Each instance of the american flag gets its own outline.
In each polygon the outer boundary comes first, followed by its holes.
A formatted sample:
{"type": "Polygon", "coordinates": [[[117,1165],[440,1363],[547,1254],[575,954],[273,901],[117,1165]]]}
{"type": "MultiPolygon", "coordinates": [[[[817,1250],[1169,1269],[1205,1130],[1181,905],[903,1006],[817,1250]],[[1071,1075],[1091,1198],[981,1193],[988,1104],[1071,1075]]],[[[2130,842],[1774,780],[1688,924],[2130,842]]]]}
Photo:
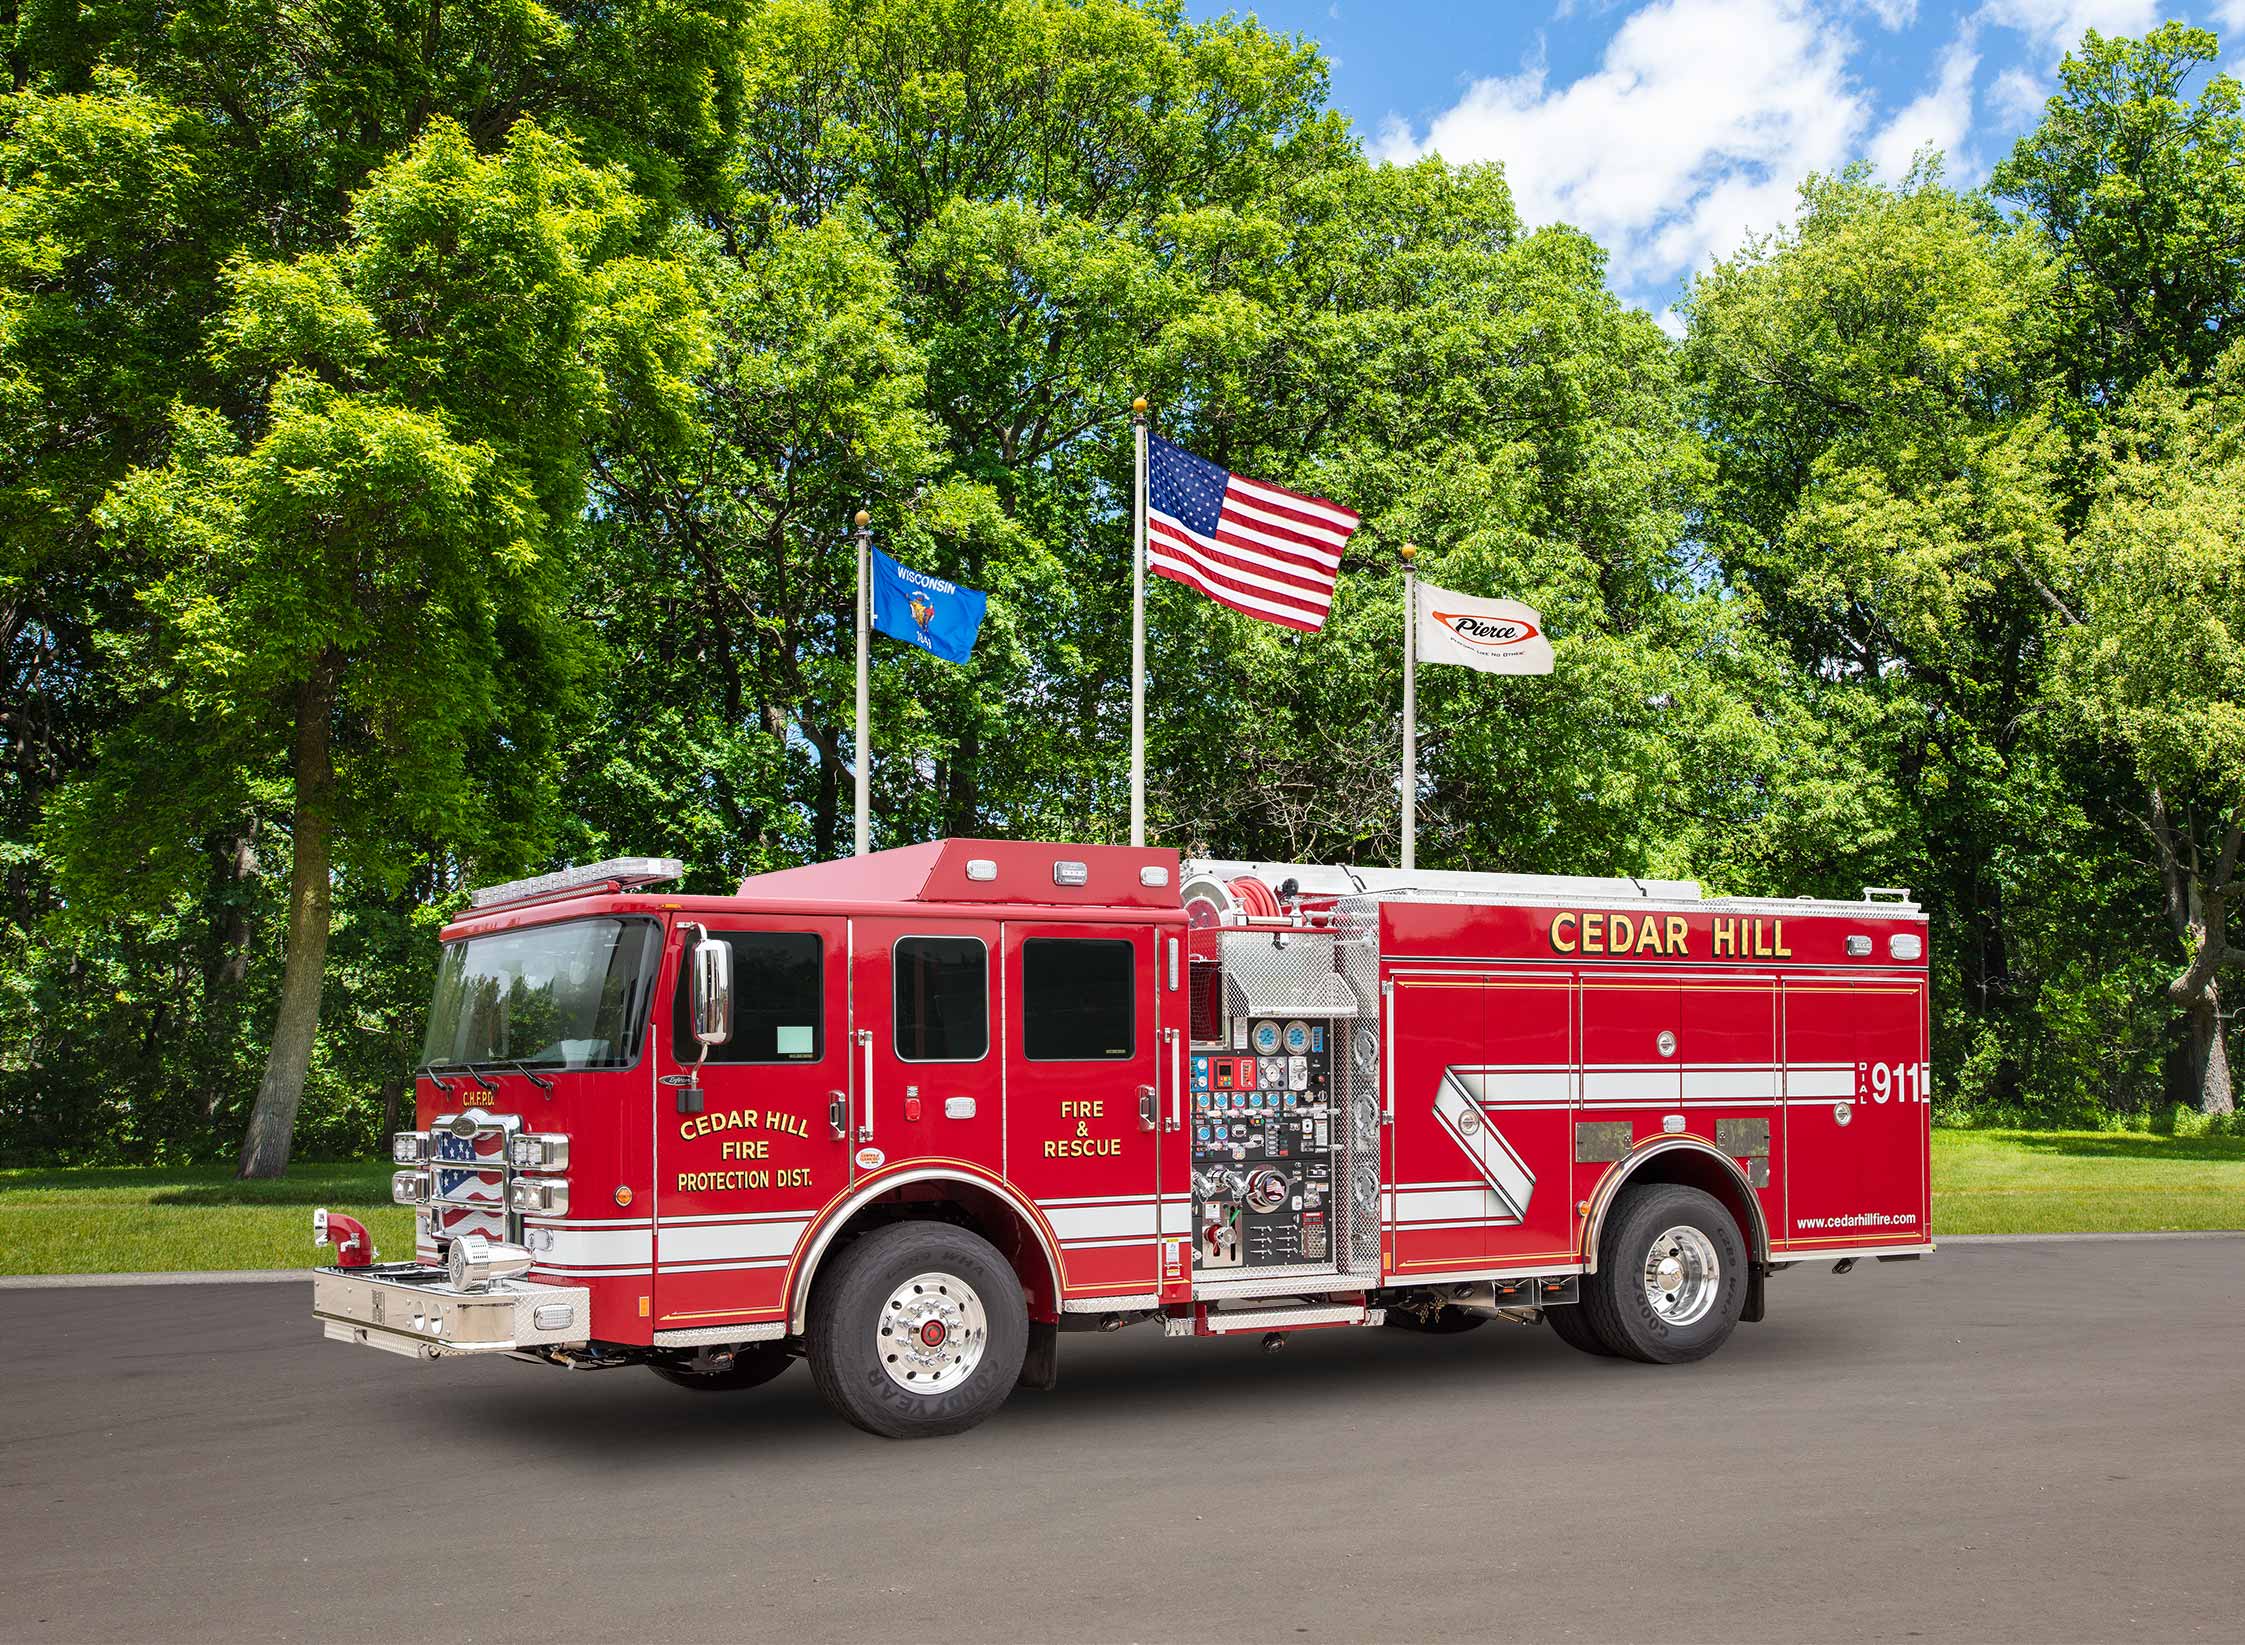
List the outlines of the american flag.
{"type": "Polygon", "coordinates": [[[1342,550],[1359,523],[1359,515],[1333,503],[1231,473],[1157,436],[1148,440],[1147,561],[1152,572],[1187,585],[1250,617],[1309,632],[1320,631],[1330,608],[1342,550]]]}

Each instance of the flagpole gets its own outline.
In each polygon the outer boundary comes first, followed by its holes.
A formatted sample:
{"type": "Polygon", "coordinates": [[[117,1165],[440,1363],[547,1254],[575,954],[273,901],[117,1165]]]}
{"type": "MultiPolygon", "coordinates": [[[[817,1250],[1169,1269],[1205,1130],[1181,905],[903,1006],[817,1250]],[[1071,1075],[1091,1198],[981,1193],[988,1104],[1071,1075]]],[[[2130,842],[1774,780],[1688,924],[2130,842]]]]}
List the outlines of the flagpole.
{"type": "Polygon", "coordinates": [[[1131,694],[1131,789],[1130,844],[1136,848],[1145,845],[1145,686],[1146,676],[1145,583],[1148,467],[1147,402],[1142,396],[1132,403],[1134,435],[1133,603],[1131,694]]]}
{"type": "Polygon", "coordinates": [[[1407,872],[1415,870],[1415,828],[1417,792],[1416,705],[1416,612],[1414,559],[1418,549],[1407,541],[1400,548],[1404,571],[1403,754],[1400,868],[1407,872]]]}
{"type": "Polygon", "coordinates": [[[869,513],[861,509],[855,513],[856,579],[855,779],[854,790],[855,820],[855,855],[863,856],[869,853],[869,789],[870,767],[869,719],[870,542],[869,513]]]}

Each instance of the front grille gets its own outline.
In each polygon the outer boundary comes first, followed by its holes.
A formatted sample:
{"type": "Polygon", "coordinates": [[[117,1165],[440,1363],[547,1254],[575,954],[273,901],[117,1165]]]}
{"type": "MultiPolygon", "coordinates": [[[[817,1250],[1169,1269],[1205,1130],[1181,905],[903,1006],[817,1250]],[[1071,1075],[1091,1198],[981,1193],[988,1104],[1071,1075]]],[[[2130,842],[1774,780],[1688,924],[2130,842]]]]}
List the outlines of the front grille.
{"type": "Polygon", "coordinates": [[[522,1127],[517,1115],[492,1115],[477,1107],[459,1115],[440,1115],[430,1129],[430,1198],[426,1212],[428,1231],[440,1261],[451,1241],[464,1234],[479,1234],[493,1240],[520,1243],[520,1218],[508,1209],[511,1169],[507,1161],[508,1139],[522,1127]]]}

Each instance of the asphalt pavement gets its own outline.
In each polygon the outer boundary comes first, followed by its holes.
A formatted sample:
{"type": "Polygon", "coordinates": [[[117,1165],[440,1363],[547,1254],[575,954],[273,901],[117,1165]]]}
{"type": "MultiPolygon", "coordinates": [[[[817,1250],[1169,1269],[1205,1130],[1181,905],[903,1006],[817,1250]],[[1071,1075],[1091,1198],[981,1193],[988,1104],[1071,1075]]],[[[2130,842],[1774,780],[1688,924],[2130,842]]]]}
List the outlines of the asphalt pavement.
{"type": "Polygon", "coordinates": [[[1060,1388],[1019,1395],[982,1429],[938,1442],[884,1443],[827,1415],[801,1367],[754,1393],[697,1396],[635,1369],[576,1374],[512,1362],[416,1362],[322,1341],[297,1284],[0,1291],[0,1640],[982,1640],[1945,1639],[2013,1641],[2237,1639],[2244,1610],[2245,1318],[2234,1301],[2244,1239],[1971,1245],[1920,1263],[1796,1270],[1771,1281],[1770,1318],[1697,1367],[1656,1368],[1581,1357],[1544,1329],[1500,1324],[1446,1339],[1386,1330],[1305,1333],[1271,1356],[1251,1342],[1166,1340],[1152,1328],[1064,1338],[1060,1388]]]}

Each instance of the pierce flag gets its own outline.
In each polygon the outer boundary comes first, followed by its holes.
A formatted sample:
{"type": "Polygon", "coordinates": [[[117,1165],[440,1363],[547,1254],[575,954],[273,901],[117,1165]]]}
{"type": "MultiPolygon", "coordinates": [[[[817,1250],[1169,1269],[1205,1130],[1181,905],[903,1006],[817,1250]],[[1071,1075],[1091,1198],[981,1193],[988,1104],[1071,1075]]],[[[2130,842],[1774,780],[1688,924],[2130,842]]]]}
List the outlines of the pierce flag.
{"type": "Polygon", "coordinates": [[[1550,674],[1554,668],[1553,651],[1537,611],[1515,600],[1473,598],[1421,581],[1416,586],[1417,619],[1416,628],[1417,658],[1428,663],[1450,663],[1499,674],[1550,674]]]}

